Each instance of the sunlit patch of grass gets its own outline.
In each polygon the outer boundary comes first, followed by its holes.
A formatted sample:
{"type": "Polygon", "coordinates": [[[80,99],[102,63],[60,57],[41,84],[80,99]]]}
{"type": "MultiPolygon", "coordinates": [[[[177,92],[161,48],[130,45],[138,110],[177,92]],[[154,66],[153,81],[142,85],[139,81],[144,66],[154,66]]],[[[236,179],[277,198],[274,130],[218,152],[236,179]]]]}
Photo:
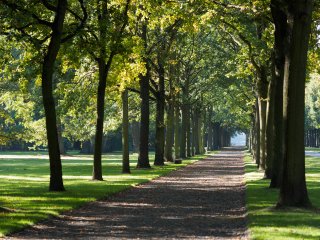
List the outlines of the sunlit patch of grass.
{"type": "MultiPolygon", "coordinates": [[[[290,208],[291,209],[279,210],[274,208],[278,198],[278,190],[269,188],[269,180],[263,179],[263,171],[258,171],[250,155],[245,156],[246,172],[247,194],[247,205],[249,220],[250,239],[320,239],[320,216],[319,211],[311,210],[305,210],[290,208]]],[[[320,207],[320,158],[312,157],[306,157],[306,173],[309,196],[314,207],[320,207]]]]}
{"type": "Polygon", "coordinates": [[[49,165],[45,152],[36,152],[26,153],[16,152],[12,153],[6,152],[0,154],[0,206],[12,210],[0,212],[0,236],[4,235],[35,223],[51,215],[57,215],[64,211],[79,207],[85,203],[93,200],[104,198],[114,193],[121,191],[137,184],[149,181],[154,178],[164,175],[180,167],[182,167],[194,162],[205,156],[197,156],[184,161],[179,165],[168,163],[163,167],[153,166],[151,170],[146,170],[136,169],[137,155],[130,155],[131,166],[132,174],[121,174],[121,154],[117,154],[103,155],[103,173],[104,181],[91,181],[92,165],[91,155],[75,155],[63,157],[63,171],[65,188],[68,190],[64,192],[48,192],[49,174],[49,165]],[[9,157],[14,154],[14,159],[9,157]]]}

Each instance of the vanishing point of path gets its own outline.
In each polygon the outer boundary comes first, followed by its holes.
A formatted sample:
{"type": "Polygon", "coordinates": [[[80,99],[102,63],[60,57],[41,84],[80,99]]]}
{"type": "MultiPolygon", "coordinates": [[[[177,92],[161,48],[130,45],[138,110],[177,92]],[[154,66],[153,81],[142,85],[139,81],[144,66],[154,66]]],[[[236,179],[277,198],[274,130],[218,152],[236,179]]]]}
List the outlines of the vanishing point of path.
{"type": "Polygon", "coordinates": [[[105,200],[89,203],[79,209],[67,212],[57,218],[52,218],[20,232],[11,235],[9,239],[202,239],[247,239],[244,174],[244,166],[241,152],[236,150],[223,151],[179,170],[172,172],[168,175],[115,195],[105,200]]]}

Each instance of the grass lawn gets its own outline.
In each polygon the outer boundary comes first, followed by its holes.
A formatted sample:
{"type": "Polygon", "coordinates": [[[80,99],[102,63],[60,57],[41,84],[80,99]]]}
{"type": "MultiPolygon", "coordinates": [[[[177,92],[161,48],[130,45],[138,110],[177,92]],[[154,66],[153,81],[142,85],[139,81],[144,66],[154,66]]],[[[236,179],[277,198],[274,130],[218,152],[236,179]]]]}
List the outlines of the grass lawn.
{"type": "MultiPolygon", "coordinates": [[[[23,153],[19,152],[2,152],[0,155],[0,206],[14,210],[9,213],[0,212],[0,236],[4,235],[35,223],[40,220],[48,217],[48,215],[57,215],[64,211],[79,207],[87,202],[106,197],[112,194],[138,184],[160,176],[178,168],[194,162],[205,156],[199,156],[183,161],[182,165],[167,164],[163,167],[154,167],[150,170],[141,170],[135,169],[137,159],[137,155],[130,155],[132,174],[121,174],[121,154],[113,154],[103,155],[103,167],[104,181],[91,181],[92,163],[92,156],[88,155],[77,155],[65,156],[62,161],[65,187],[67,191],[63,192],[48,192],[49,175],[49,169],[48,158],[44,152],[27,152],[23,153]]],[[[153,156],[150,157],[153,163],[153,156]]]]}
{"type": "Polygon", "coordinates": [[[320,148],[310,147],[305,147],[306,152],[307,151],[311,151],[320,152],[320,148]]]}
{"type": "MultiPolygon", "coordinates": [[[[278,198],[278,190],[268,188],[270,180],[263,180],[263,172],[257,170],[250,155],[245,156],[246,172],[247,194],[247,206],[249,218],[249,229],[251,239],[315,239],[320,240],[320,211],[304,210],[297,209],[279,210],[273,209],[278,198]]],[[[307,157],[306,160],[307,185],[311,201],[314,206],[320,208],[320,158],[312,157],[307,157]]]]}

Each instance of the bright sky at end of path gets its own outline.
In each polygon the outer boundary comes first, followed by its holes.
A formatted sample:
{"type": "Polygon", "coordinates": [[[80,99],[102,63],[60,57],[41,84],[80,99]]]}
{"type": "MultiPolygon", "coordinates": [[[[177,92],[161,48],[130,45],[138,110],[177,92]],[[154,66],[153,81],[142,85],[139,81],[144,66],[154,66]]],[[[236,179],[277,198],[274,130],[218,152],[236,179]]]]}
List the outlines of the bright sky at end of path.
{"type": "Polygon", "coordinates": [[[246,144],[246,135],[243,133],[239,133],[237,134],[233,137],[231,139],[231,146],[245,146],[246,144]]]}

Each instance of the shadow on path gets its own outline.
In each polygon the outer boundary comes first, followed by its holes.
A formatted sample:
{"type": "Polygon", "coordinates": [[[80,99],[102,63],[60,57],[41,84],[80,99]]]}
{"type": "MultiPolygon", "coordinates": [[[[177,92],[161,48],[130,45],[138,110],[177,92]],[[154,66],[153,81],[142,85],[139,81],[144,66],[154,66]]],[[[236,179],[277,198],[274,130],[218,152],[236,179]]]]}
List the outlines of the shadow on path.
{"type": "Polygon", "coordinates": [[[245,199],[244,170],[241,149],[228,149],[177,171],[172,172],[168,175],[118,194],[105,200],[90,203],[79,209],[68,212],[56,218],[52,218],[10,236],[6,239],[132,239],[136,238],[143,239],[172,239],[176,238],[191,239],[199,239],[203,238],[210,239],[218,238],[235,239],[247,239],[245,199]]]}

